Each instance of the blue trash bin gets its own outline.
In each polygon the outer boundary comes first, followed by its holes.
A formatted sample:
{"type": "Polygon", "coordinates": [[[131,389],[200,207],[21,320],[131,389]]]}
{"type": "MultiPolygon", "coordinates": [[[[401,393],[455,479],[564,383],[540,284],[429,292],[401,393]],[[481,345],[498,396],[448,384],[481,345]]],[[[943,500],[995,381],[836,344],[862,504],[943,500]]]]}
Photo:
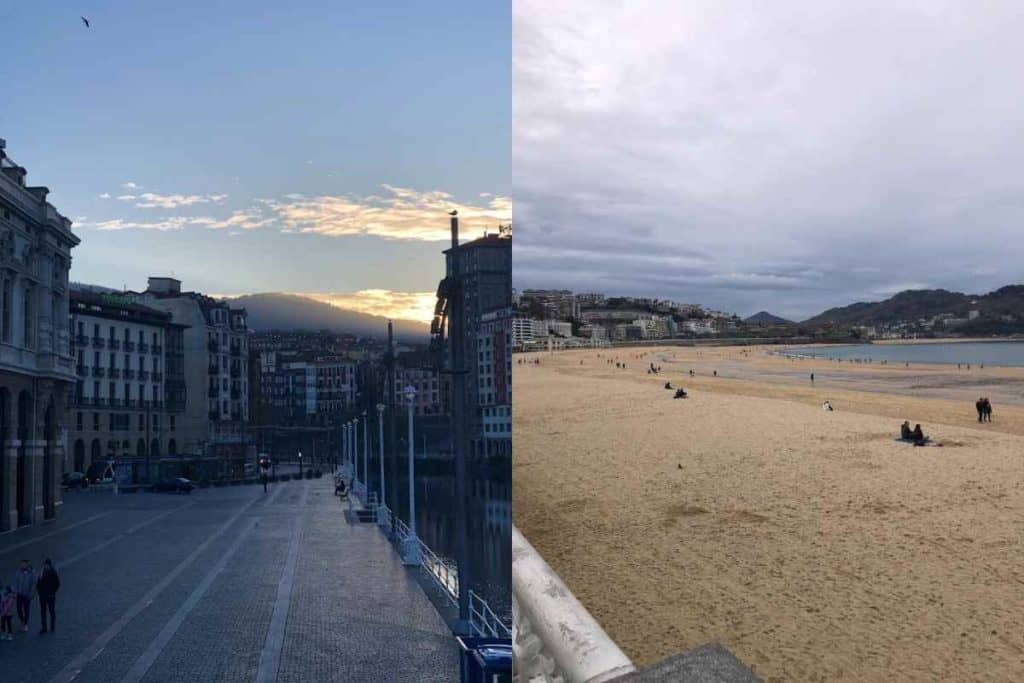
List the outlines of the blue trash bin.
{"type": "Polygon", "coordinates": [[[460,647],[460,683],[512,683],[512,643],[510,639],[459,636],[457,640],[460,647]]]}

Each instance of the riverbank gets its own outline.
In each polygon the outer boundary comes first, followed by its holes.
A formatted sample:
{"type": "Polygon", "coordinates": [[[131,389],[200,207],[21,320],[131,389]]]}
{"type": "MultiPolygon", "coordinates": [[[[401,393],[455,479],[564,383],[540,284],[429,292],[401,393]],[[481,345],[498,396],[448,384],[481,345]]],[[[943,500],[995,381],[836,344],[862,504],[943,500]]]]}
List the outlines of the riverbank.
{"type": "Polygon", "coordinates": [[[916,368],[793,360],[769,355],[766,347],[648,349],[605,349],[537,355],[541,364],[515,366],[513,514],[519,528],[631,658],[642,665],[713,640],[720,641],[767,680],[1014,680],[1023,679],[1024,545],[1018,526],[1024,507],[1024,407],[997,400],[994,423],[979,425],[972,407],[980,387],[1002,388],[1009,395],[1024,389],[1024,368],[997,368],[967,375],[945,366],[916,368]],[[942,447],[915,448],[893,440],[903,419],[920,422],[942,447]],[[688,388],[689,399],[673,401],[664,381],[688,388]],[[664,369],[657,377],[644,372],[651,361],[664,369]],[[624,371],[605,361],[615,356],[626,363],[624,371]],[[828,398],[837,411],[823,412],[820,404],[828,398]]]}

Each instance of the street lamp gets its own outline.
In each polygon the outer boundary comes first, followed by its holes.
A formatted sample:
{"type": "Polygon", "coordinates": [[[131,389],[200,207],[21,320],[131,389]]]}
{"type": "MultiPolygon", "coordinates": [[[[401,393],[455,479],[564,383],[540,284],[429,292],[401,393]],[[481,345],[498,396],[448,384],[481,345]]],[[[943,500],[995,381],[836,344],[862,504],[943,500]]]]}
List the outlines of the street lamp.
{"type": "Polygon", "coordinates": [[[302,452],[300,451],[299,450],[297,455],[298,461],[298,467],[300,478],[301,478],[303,470],[302,469],[302,452]]]}
{"type": "Polygon", "coordinates": [[[367,417],[367,411],[363,410],[361,414],[363,425],[363,460],[364,486],[368,491],[369,478],[368,465],[368,442],[367,417]]]}
{"type": "Polygon", "coordinates": [[[403,551],[403,565],[419,565],[421,561],[419,542],[416,533],[414,461],[414,406],[416,391],[412,385],[407,385],[404,390],[407,401],[408,411],[408,476],[409,498],[409,533],[405,540],[405,545],[403,551]]]}
{"type": "Polygon", "coordinates": [[[378,524],[384,527],[387,523],[386,516],[384,512],[387,508],[385,495],[384,458],[383,423],[383,417],[386,406],[380,403],[375,406],[378,414],[378,435],[380,474],[380,513],[378,516],[378,524]]]}

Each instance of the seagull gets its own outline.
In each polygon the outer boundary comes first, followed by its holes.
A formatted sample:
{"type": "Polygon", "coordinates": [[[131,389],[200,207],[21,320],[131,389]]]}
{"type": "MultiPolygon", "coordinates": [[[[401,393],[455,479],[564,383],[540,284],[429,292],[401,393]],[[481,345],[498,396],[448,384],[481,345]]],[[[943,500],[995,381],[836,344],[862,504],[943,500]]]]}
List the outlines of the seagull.
{"type": "Polygon", "coordinates": [[[90,27],[90,23],[89,23],[88,19],[83,16],[81,17],[80,17],[82,21],[88,29],[90,27]]]}
{"type": "Polygon", "coordinates": [[[456,211],[458,210],[452,210],[447,213],[452,216],[456,216],[458,212],[456,211]]]}

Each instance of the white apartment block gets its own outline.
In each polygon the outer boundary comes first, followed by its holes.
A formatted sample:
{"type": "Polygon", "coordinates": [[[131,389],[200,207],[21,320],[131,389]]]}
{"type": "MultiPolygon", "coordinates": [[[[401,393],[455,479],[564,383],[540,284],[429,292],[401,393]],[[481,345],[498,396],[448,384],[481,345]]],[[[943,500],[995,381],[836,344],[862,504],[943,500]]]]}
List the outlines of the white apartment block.
{"type": "Polygon", "coordinates": [[[414,412],[415,416],[444,414],[445,410],[442,404],[440,393],[440,378],[438,369],[430,367],[407,367],[395,366],[395,394],[399,405],[405,405],[404,391],[406,386],[412,386],[416,391],[414,402],[414,412]]]}

